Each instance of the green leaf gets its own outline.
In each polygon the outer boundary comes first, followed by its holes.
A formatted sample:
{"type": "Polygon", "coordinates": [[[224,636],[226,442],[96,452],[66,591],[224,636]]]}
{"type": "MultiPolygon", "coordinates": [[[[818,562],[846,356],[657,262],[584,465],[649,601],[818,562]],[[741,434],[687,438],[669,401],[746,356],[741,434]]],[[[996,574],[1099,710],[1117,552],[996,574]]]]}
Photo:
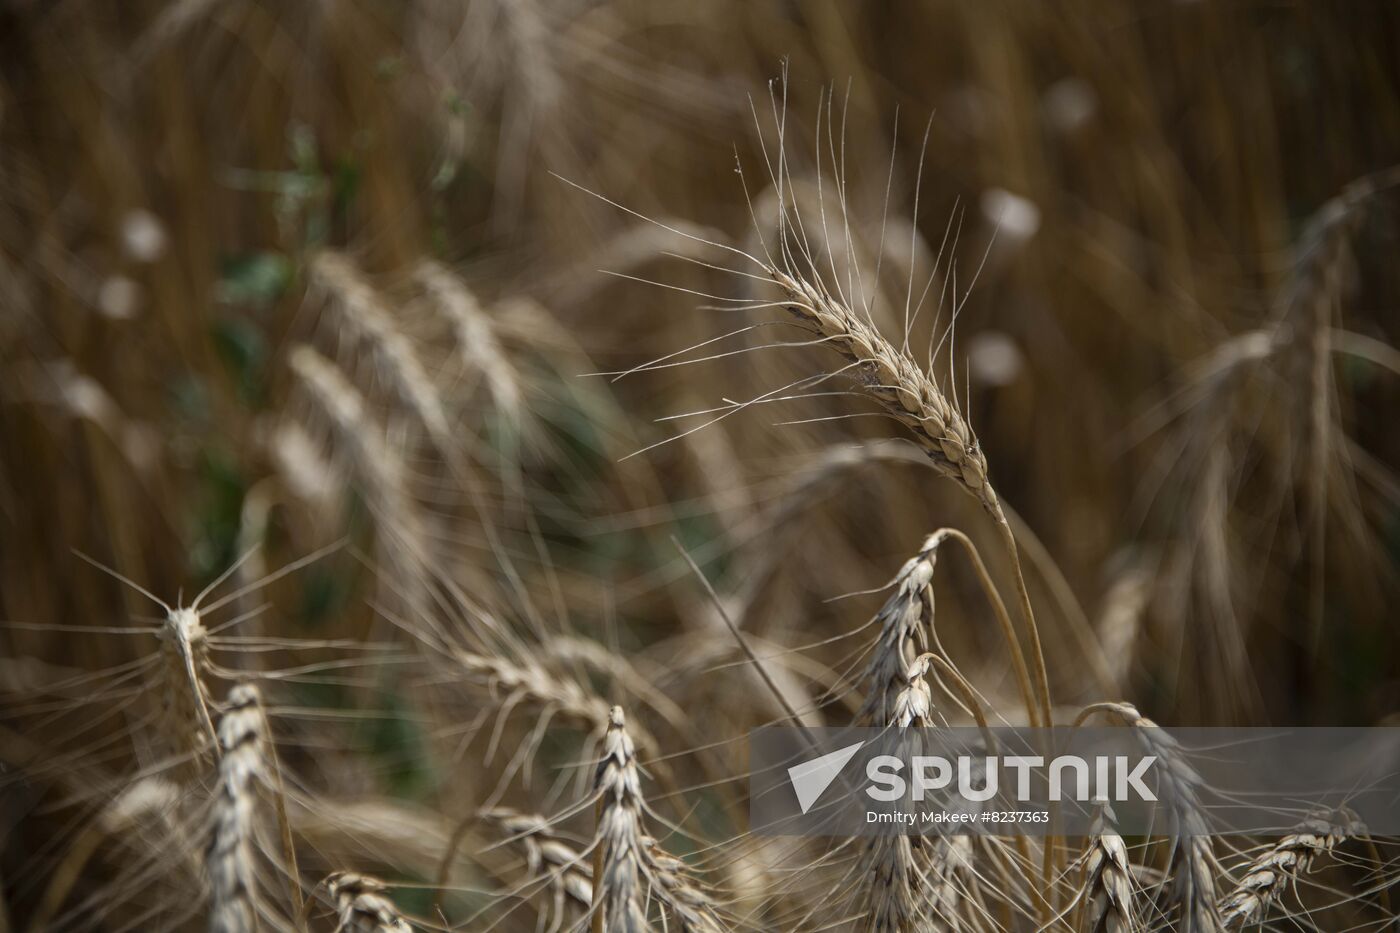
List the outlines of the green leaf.
{"type": "Polygon", "coordinates": [[[275,252],[257,252],[224,259],[218,290],[219,299],[230,304],[248,305],[261,309],[271,306],[287,291],[293,276],[293,265],[286,255],[275,252]]]}

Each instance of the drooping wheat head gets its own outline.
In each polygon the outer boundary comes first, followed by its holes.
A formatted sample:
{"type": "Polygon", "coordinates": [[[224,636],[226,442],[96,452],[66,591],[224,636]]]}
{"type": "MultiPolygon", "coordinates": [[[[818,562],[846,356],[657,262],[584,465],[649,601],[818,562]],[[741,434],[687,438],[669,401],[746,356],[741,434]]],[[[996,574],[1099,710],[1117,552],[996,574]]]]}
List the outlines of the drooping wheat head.
{"type": "Polygon", "coordinates": [[[1350,836],[1356,835],[1358,828],[1352,820],[1333,820],[1314,817],[1307,820],[1292,833],[1265,849],[1246,865],[1236,887],[1219,903],[1219,914],[1226,929],[1237,929],[1263,921],[1271,905],[1277,902],[1289,887],[1297,884],[1300,877],[1310,871],[1315,861],[1332,850],[1350,836]]]}
{"type": "Polygon", "coordinates": [[[403,917],[393,902],[384,893],[389,889],[383,882],[370,876],[352,872],[337,872],[326,878],[324,885],[334,902],[338,917],[336,933],[412,933],[413,928],[403,917]]]}
{"type": "Polygon", "coordinates": [[[559,835],[550,821],[541,815],[522,813],[509,808],[493,808],[477,814],[481,821],[497,830],[505,842],[522,851],[526,860],[526,872],[529,878],[542,880],[551,895],[550,930],[561,929],[567,918],[569,905],[586,911],[594,901],[590,867],[583,853],[567,840],[559,835]]]}

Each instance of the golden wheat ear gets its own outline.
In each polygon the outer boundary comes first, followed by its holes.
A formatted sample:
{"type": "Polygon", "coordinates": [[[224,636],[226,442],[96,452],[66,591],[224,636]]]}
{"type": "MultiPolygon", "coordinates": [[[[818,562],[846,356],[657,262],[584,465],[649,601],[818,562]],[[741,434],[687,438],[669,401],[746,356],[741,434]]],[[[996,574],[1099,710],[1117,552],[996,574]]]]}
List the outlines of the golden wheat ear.
{"type": "Polygon", "coordinates": [[[1114,830],[1111,808],[1103,802],[1096,819],[1096,829],[1077,865],[1082,873],[1078,889],[1070,906],[1079,912],[1075,929],[1095,933],[1137,933],[1141,928],[1134,897],[1133,869],[1124,839],[1114,830]]]}
{"type": "MultiPolygon", "coordinates": [[[[919,838],[899,834],[865,839],[855,869],[851,875],[854,904],[863,931],[887,931],[932,928],[954,931],[964,929],[962,906],[964,880],[960,878],[970,849],[966,841],[939,835],[919,838]]],[[[933,695],[927,680],[937,656],[925,652],[910,661],[898,675],[884,717],[884,724],[898,733],[935,727],[933,695]]]]}
{"type": "Polygon", "coordinates": [[[238,685],[230,691],[226,709],[219,721],[218,734],[223,756],[220,767],[220,784],[213,811],[213,834],[206,855],[206,863],[211,884],[210,933],[251,933],[258,929],[259,903],[256,866],[254,860],[254,839],[258,785],[267,780],[267,763],[264,753],[264,720],[257,691],[252,686],[238,685]]]}
{"type": "Polygon", "coordinates": [[[387,897],[388,886],[377,878],[354,872],[336,872],[326,878],[323,883],[334,904],[338,919],[336,933],[412,933],[413,928],[404,918],[392,900],[387,897]]]}
{"type": "Polygon", "coordinates": [[[549,912],[542,915],[541,922],[548,917],[551,930],[563,929],[571,916],[579,916],[591,906],[593,899],[591,867],[583,854],[572,841],[558,833],[550,821],[542,815],[518,812],[509,808],[493,808],[477,813],[478,821],[494,830],[501,838],[501,843],[519,851],[524,856],[526,880],[516,889],[524,893],[539,889],[549,894],[549,912]]]}
{"type": "Polygon", "coordinates": [[[591,933],[619,933],[652,929],[646,906],[654,900],[675,927],[688,933],[723,933],[724,928],[708,896],[691,877],[685,864],[663,852],[645,832],[644,821],[645,802],[641,790],[641,776],[634,743],[628,731],[624,711],[615,705],[610,711],[603,755],[596,770],[593,796],[596,801],[597,826],[593,846],[593,903],[591,909],[591,933]]]}
{"type": "Polygon", "coordinates": [[[1315,861],[1327,854],[1360,829],[1353,821],[1315,817],[1307,820],[1292,833],[1262,851],[1244,866],[1243,873],[1233,891],[1222,899],[1219,905],[1219,914],[1226,929],[1237,929],[1262,922],[1271,906],[1292,886],[1297,885],[1301,877],[1311,870],[1315,861]]]}
{"type": "Polygon", "coordinates": [[[256,856],[258,813],[262,799],[271,794],[281,838],[284,863],[279,869],[287,876],[293,916],[301,917],[303,904],[295,851],[285,808],[285,790],[269,732],[268,720],[259,689],[245,682],[230,689],[217,729],[220,748],[219,783],[212,811],[213,828],[205,860],[211,886],[210,933],[242,933],[259,929],[259,917],[269,912],[259,892],[256,856]]]}
{"type": "Polygon", "coordinates": [[[1153,721],[1144,716],[1131,704],[1120,702],[1104,702],[1085,707],[1073,722],[1076,727],[1096,714],[1104,714],[1133,729],[1140,745],[1167,765],[1163,778],[1169,785],[1179,837],[1173,840],[1169,861],[1171,867],[1168,900],[1176,912],[1180,933],[1219,933],[1224,929],[1217,903],[1217,881],[1220,871],[1201,798],[1205,784],[1201,777],[1186,759],[1179,744],[1153,721]]]}
{"type": "Polygon", "coordinates": [[[337,311],[343,333],[353,336],[372,358],[376,374],[382,373],[404,407],[415,415],[442,454],[451,458],[456,449],[446,408],[426,366],[413,343],[401,330],[383,299],[349,258],[340,253],[325,250],[311,261],[311,289],[337,311]]]}

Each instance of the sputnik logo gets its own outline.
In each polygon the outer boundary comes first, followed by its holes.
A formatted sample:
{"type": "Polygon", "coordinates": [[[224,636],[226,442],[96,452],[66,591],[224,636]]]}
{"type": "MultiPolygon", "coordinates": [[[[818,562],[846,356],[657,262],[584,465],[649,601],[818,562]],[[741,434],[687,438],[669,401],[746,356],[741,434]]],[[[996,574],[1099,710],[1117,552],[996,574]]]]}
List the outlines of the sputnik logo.
{"type": "Polygon", "coordinates": [[[865,743],[861,741],[787,769],[789,776],[803,814],[807,814],[810,809],[865,743]]]}

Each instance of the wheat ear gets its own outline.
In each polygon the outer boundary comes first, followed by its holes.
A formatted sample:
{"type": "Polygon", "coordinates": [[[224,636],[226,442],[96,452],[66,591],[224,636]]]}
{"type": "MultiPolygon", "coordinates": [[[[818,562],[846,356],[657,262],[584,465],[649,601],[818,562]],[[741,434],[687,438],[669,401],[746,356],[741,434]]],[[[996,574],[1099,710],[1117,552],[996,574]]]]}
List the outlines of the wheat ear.
{"type": "MultiPolygon", "coordinates": [[[[574,726],[588,731],[591,738],[610,734],[612,727],[612,709],[601,698],[582,687],[575,677],[556,674],[527,654],[518,662],[499,655],[479,654],[462,649],[453,649],[451,659],[468,675],[483,680],[495,697],[504,692],[504,697],[494,701],[504,716],[521,704],[532,708],[539,723],[548,723],[559,715],[574,726]]],[[[440,860],[437,878],[439,891],[445,886],[458,849],[476,815],[470,814],[455,825],[440,860]]],[[[634,730],[643,748],[654,752],[654,741],[646,730],[634,730]]]]}
{"type": "Polygon", "coordinates": [[[606,732],[611,721],[609,708],[605,701],[586,690],[572,677],[560,677],[527,655],[517,662],[500,655],[485,655],[463,650],[453,650],[452,658],[466,674],[484,679],[493,691],[504,691],[507,699],[499,705],[508,710],[522,701],[527,701],[548,716],[561,714],[573,723],[593,731],[595,735],[606,732]]]}
{"type": "Polygon", "coordinates": [[[162,777],[150,776],[137,780],[121,791],[73,841],[57,866],[50,872],[49,881],[30,920],[29,929],[42,930],[54,928],[53,922],[76,883],[80,880],[84,868],[106,839],[124,837],[129,845],[147,828],[146,823],[156,823],[163,843],[178,843],[170,817],[180,800],[180,790],[175,784],[162,777]]]}
{"type": "Polygon", "coordinates": [[[990,604],[1007,645],[1024,705],[1031,724],[1036,723],[1036,708],[1029,671],[1009,614],[974,544],[965,534],[953,528],[943,528],[926,537],[919,553],[905,563],[893,581],[894,591],[876,615],[881,630],[871,661],[866,671],[867,694],[859,714],[863,722],[888,723],[892,714],[892,699],[904,686],[907,667],[919,653],[925,649],[934,626],[934,601],[931,584],[939,547],[946,541],[953,540],[962,546],[967,553],[990,604]]]}
{"type": "Polygon", "coordinates": [[[526,859],[526,872],[532,878],[544,878],[553,894],[554,925],[550,929],[557,929],[563,918],[566,903],[571,902],[587,910],[594,898],[590,867],[582,853],[556,834],[551,823],[542,815],[522,813],[508,808],[495,808],[478,813],[480,820],[498,830],[505,840],[522,850],[526,859]]]}
{"type": "Polygon", "coordinates": [[[881,405],[894,419],[906,427],[939,471],[973,495],[994,519],[1015,574],[1021,608],[1030,641],[1039,711],[1031,725],[1051,725],[1052,707],[1042,647],[1011,526],[988,477],[988,464],[972,429],[958,409],[909,355],[890,344],[867,317],[857,314],[829,292],[816,276],[811,281],[766,262],[762,264],[767,274],[787,296],[786,308],[802,325],[824,339],[850,363],[863,392],[881,405]]]}
{"type": "Polygon", "coordinates": [[[501,345],[492,322],[476,297],[460,279],[440,264],[429,261],[421,264],[415,272],[417,280],[450,322],[462,362],[479,373],[485,380],[493,402],[500,411],[518,421],[524,413],[522,402],[524,394],[516,373],[501,345]]]}
{"type": "Polygon", "coordinates": [[[640,933],[652,930],[644,904],[654,898],[682,933],[724,933],[709,898],[691,878],[684,863],[664,852],[645,832],[643,814],[645,807],[634,743],[627,730],[625,714],[619,706],[610,709],[608,730],[604,739],[604,753],[596,771],[594,793],[597,800],[597,829],[594,843],[592,933],[640,933]]]}
{"type": "Polygon", "coordinates": [[[382,366],[403,401],[418,417],[439,449],[449,455],[453,449],[449,420],[442,402],[425,366],[407,337],[400,330],[379,296],[348,258],[338,253],[328,251],[317,254],[310,267],[313,288],[332,298],[348,330],[359,338],[382,366]]]}
{"type": "Polygon", "coordinates": [[[640,778],[636,763],[635,746],[626,728],[624,713],[620,707],[611,707],[603,754],[596,773],[597,819],[593,869],[594,885],[592,933],[636,933],[650,929],[642,904],[641,875],[642,847],[640,778]]]}
{"type": "Polygon", "coordinates": [[[667,906],[678,930],[684,933],[726,933],[726,929],[719,921],[713,901],[708,892],[695,883],[685,862],[665,851],[653,837],[645,836],[643,840],[648,875],[657,893],[658,899],[667,906]]]}
{"type": "Polygon", "coordinates": [[[1157,756],[1164,766],[1160,779],[1174,808],[1177,838],[1172,849],[1171,892],[1180,909],[1180,933],[1220,933],[1224,929],[1217,907],[1216,877],[1219,867],[1213,851],[1199,796],[1205,782],[1186,760],[1175,740],[1151,720],[1142,716],[1132,704],[1117,702],[1092,704],[1083,710],[1073,723],[1076,727],[1095,713],[1109,714],[1134,730],[1135,736],[1144,749],[1157,756]]]}
{"type": "MultiPolygon", "coordinates": [[[[959,868],[967,864],[970,857],[970,840],[937,835],[930,838],[901,836],[914,847],[913,855],[917,869],[917,881],[923,925],[956,933],[964,928],[959,913],[961,896],[956,875],[959,868]]],[[[924,653],[917,657],[904,674],[904,686],[896,697],[891,724],[900,729],[925,729],[934,727],[932,692],[926,679],[935,663],[941,660],[931,653],[924,653]]]]}
{"type": "Polygon", "coordinates": [[[208,929],[213,933],[251,933],[258,928],[257,890],[253,851],[253,836],[258,784],[266,779],[266,761],[263,751],[263,719],[257,689],[248,685],[237,685],[230,691],[226,709],[219,722],[218,735],[223,754],[220,770],[220,784],[213,811],[214,832],[205,857],[213,893],[208,929]]]}
{"type": "Polygon", "coordinates": [[[865,394],[874,399],[911,432],[940,473],[954,480],[982,503],[989,513],[1004,521],[999,501],[988,479],[988,465],[974,433],[956,407],[908,355],[895,349],[866,316],[853,313],[844,303],[828,293],[824,286],[770,266],[767,273],[789,298],[786,308],[808,328],[823,338],[852,364],[865,394]]]}
{"type": "Polygon", "coordinates": [[[294,348],[289,362],[311,397],[331,423],[335,435],[349,450],[351,459],[378,520],[393,531],[416,565],[410,569],[426,566],[430,549],[416,509],[407,491],[406,470],[400,457],[385,441],[379,427],[369,415],[364,398],[339,367],[307,345],[294,348]]]}
{"type": "MultiPolygon", "coordinates": [[[[911,837],[903,833],[871,839],[864,848],[859,865],[858,906],[862,912],[862,929],[874,933],[901,933],[912,930],[935,929],[953,931],[963,929],[957,912],[960,898],[954,875],[960,861],[947,838],[911,837]]],[[[933,695],[926,679],[935,656],[926,652],[913,660],[900,675],[900,686],[891,700],[887,725],[899,731],[930,728],[933,724],[933,695]]]]}
{"type": "Polygon", "coordinates": [[[334,933],[412,933],[412,927],[402,916],[395,905],[384,893],[388,889],[384,883],[373,877],[353,872],[338,872],[329,876],[324,883],[336,905],[338,920],[334,933]]]}
{"type": "Polygon", "coordinates": [[[173,737],[177,751],[189,755],[193,766],[206,761],[211,752],[218,757],[220,743],[210,712],[211,701],[202,675],[208,664],[207,633],[198,610],[188,607],[174,607],[169,610],[159,633],[164,671],[166,728],[173,737]]]}
{"type": "Polygon", "coordinates": [[[1329,852],[1356,831],[1354,826],[1344,826],[1319,818],[1310,818],[1293,832],[1263,852],[1247,865],[1243,876],[1232,892],[1220,902],[1219,913],[1226,929],[1236,929],[1262,921],[1271,904],[1280,898],[1287,887],[1308,871],[1318,857],[1329,852]]]}
{"type": "Polygon", "coordinates": [[[276,819],[279,826],[290,897],[295,916],[300,916],[303,902],[293,841],[285,808],[285,794],[259,690],[251,684],[238,684],[230,690],[217,730],[222,756],[219,770],[220,782],[213,810],[214,830],[205,858],[212,886],[211,933],[240,933],[257,930],[258,905],[253,847],[259,785],[274,794],[276,819]]]}
{"type": "Polygon", "coordinates": [[[1111,811],[1104,803],[1097,817],[1094,832],[1082,860],[1083,878],[1079,896],[1083,904],[1079,930],[1083,933],[1135,933],[1141,928],[1134,914],[1132,868],[1125,843],[1112,826],[1111,811]]]}
{"type": "Polygon", "coordinates": [[[220,758],[220,741],[209,710],[212,704],[203,676],[210,668],[207,630],[203,623],[199,607],[204,597],[238,569],[242,559],[229,567],[188,606],[171,605],[119,572],[79,553],[83,560],[149,599],[165,611],[165,617],[156,634],[161,646],[162,674],[161,679],[163,725],[172,742],[173,749],[182,756],[180,766],[187,774],[197,770],[210,754],[220,758]]]}
{"type": "MultiPolygon", "coordinates": [[[[925,910],[924,898],[914,840],[902,833],[891,836],[873,838],[863,849],[857,892],[863,917],[862,929],[871,933],[902,933],[916,928],[925,910]]],[[[903,729],[927,725],[927,717],[931,709],[931,694],[920,673],[927,671],[927,661],[921,656],[908,667],[904,686],[895,696],[891,705],[890,725],[903,729]]]]}

